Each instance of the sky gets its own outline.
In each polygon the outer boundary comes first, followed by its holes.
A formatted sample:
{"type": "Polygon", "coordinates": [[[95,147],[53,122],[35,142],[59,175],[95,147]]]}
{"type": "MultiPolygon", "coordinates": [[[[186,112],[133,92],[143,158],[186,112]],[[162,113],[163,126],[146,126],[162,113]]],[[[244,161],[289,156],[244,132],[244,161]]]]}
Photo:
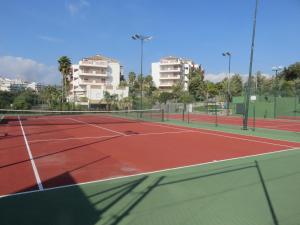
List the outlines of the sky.
{"type": "MultiPolygon", "coordinates": [[[[140,46],[138,42],[131,39],[132,34],[152,35],[153,39],[144,45],[144,74],[149,74],[151,70],[151,62],[157,62],[162,57],[171,55],[181,57],[189,58],[204,67],[206,79],[218,81],[226,76],[228,65],[228,58],[223,57],[221,53],[228,51],[232,53],[232,73],[239,73],[246,77],[249,70],[250,49],[255,0],[107,0],[0,0],[1,4],[0,23],[0,76],[13,78],[17,76],[30,81],[37,81],[47,84],[59,83],[60,77],[57,67],[57,59],[63,55],[70,57],[73,63],[77,63],[82,58],[97,54],[101,54],[119,60],[124,67],[126,75],[131,71],[139,72],[140,46]]],[[[253,70],[271,75],[273,66],[287,66],[300,60],[300,0],[259,0],[253,70]]]]}

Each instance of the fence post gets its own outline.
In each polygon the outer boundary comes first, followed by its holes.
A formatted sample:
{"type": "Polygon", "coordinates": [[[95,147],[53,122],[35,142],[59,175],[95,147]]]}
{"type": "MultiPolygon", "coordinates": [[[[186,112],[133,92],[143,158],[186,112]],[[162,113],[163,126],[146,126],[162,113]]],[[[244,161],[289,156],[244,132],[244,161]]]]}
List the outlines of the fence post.
{"type": "Polygon", "coordinates": [[[277,97],[275,94],[274,99],[274,117],[276,120],[277,114],[277,97]]]}
{"type": "Polygon", "coordinates": [[[215,102],[215,126],[218,126],[218,115],[217,106],[217,102],[215,102]]]}

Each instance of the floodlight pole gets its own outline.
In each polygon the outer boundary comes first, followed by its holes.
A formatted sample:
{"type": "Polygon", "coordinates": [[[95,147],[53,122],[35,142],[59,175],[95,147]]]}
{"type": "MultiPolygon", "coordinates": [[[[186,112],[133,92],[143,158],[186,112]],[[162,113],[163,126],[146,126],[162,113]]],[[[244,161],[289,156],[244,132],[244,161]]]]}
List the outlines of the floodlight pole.
{"type": "Polygon", "coordinates": [[[144,44],[144,40],[143,38],[139,40],[141,40],[141,51],[140,66],[141,82],[141,87],[140,94],[141,92],[140,101],[140,108],[142,111],[143,107],[143,50],[144,44]]]}
{"type": "Polygon", "coordinates": [[[132,39],[135,40],[140,40],[141,42],[141,49],[140,64],[140,68],[141,82],[140,87],[141,85],[140,96],[140,108],[142,111],[143,107],[143,53],[144,41],[149,40],[153,39],[152,38],[151,36],[147,36],[135,34],[135,35],[132,36],[132,39]]]}
{"type": "Polygon", "coordinates": [[[253,23],[252,43],[251,46],[250,60],[249,71],[248,82],[246,88],[246,93],[244,105],[243,125],[243,130],[247,130],[248,128],[248,115],[250,96],[251,85],[252,75],[253,58],[255,42],[256,25],[256,21],[258,8],[258,4],[259,0],[256,0],[254,16],[253,23]]]}
{"type": "Polygon", "coordinates": [[[225,57],[228,56],[228,70],[227,91],[227,116],[229,116],[229,112],[230,96],[231,96],[230,89],[230,81],[231,65],[231,53],[229,52],[225,52],[227,53],[223,53],[221,54],[225,57]]]}

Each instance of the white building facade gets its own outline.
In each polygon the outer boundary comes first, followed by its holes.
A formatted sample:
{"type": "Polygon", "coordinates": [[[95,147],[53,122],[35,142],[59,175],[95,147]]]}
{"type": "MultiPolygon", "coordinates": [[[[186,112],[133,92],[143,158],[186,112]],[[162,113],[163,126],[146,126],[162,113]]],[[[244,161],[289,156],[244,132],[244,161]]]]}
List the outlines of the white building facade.
{"type": "Polygon", "coordinates": [[[161,90],[164,91],[170,91],[172,87],[173,86],[179,83],[183,85],[184,90],[188,90],[188,76],[192,68],[198,69],[199,65],[194,63],[192,60],[185,59],[172,56],[167,57],[161,58],[159,62],[152,63],[151,68],[151,72],[155,86],[161,90]]]}
{"type": "Polygon", "coordinates": [[[77,64],[72,66],[72,71],[71,88],[69,96],[69,101],[74,102],[78,105],[83,105],[100,104],[100,101],[104,99],[104,94],[107,90],[111,95],[116,94],[118,95],[118,100],[128,96],[128,87],[120,88],[119,86],[120,82],[120,78],[123,73],[123,69],[119,62],[113,59],[99,55],[95,55],[90,57],[84,58],[77,64]]]}
{"type": "Polygon", "coordinates": [[[42,86],[40,83],[33,82],[29,82],[22,80],[18,78],[16,79],[12,79],[1,77],[0,78],[0,91],[4,91],[13,92],[21,91],[23,90],[30,89],[37,92],[41,90],[42,86]]]}

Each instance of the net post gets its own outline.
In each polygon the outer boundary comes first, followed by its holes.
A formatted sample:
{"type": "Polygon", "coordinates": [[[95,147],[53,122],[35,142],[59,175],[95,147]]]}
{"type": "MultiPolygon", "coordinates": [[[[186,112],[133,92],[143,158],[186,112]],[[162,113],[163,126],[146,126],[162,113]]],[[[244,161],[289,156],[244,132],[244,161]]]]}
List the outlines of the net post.
{"type": "Polygon", "coordinates": [[[165,121],[164,118],[164,109],[162,109],[161,112],[161,121],[164,122],[165,121]]]}

